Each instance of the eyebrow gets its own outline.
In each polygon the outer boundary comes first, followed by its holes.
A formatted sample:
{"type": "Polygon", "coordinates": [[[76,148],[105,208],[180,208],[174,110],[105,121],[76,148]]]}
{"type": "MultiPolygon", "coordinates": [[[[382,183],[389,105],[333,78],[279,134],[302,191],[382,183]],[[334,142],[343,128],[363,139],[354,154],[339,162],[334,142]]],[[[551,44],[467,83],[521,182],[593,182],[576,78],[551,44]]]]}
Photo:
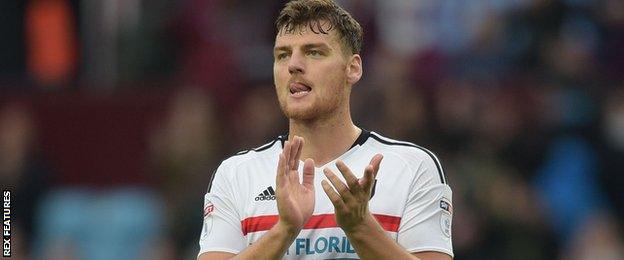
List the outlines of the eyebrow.
{"type": "Polygon", "coordinates": [[[327,50],[331,50],[331,47],[328,45],[324,43],[313,43],[311,44],[307,44],[303,45],[303,49],[312,49],[317,48],[327,50]]]}
{"type": "MultiPolygon", "coordinates": [[[[306,44],[302,46],[302,48],[307,50],[310,49],[318,48],[326,50],[331,50],[331,47],[325,43],[309,43],[311,44],[306,44]]],[[[291,46],[277,46],[274,48],[274,52],[281,51],[289,51],[292,49],[291,46]]]]}
{"type": "Polygon", "coordinates": [[[288,46],[277,46],[274,48],[274,52],[283,51],[288,51],[292,48],[288,46]]]}

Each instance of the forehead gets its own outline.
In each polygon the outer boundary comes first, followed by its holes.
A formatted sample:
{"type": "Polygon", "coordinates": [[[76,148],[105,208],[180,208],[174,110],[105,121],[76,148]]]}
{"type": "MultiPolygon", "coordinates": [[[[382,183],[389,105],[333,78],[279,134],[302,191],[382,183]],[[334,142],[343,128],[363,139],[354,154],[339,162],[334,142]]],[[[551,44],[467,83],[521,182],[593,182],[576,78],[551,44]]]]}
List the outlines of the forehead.
{"type": "Polygon", "coordinates": [[[299,26],[293,30],[288,32],[282,29],[277,33],[275,41],[275,47],[293,47],[307,44],[316,43],[324,43],[328,45],[333,48],[338,48],[340,45],[339,38],[335,29],[325,30],[326,33],[322,33],[317,30],[313,31],[307,26],[299,26]]]}

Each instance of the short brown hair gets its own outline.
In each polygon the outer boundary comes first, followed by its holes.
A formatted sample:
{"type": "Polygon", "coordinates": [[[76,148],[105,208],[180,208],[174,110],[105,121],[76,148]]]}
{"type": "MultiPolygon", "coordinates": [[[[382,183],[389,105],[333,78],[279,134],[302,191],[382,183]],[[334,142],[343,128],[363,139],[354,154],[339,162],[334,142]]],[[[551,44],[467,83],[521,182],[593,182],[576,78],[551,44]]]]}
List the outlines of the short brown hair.
{"type": "Polygon", "coordinates": [[[315,33],[328,34],[329,30],[336,29],[345,49],[350,51],[354,54],[359,54],[362,47],[363,30],[359,23],[346,11],[338,5],[333,0],[295,0],[286,4],[280,13],[275,23],[278,33],[282,31],[287,33],[291,33],[303,26],[307,25],[315,33]],[[323,27],[322,21],[328,21],[330,26],[326,31],[323,27]]]}

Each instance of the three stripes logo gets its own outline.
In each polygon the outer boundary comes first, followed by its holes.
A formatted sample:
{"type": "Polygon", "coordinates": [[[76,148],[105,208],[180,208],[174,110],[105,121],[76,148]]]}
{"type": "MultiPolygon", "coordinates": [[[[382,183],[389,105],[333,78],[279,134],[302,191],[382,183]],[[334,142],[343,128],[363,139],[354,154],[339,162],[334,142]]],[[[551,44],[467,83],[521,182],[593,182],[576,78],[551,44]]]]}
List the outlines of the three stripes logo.
{"type": "Polygon", "coordinates": [[[255,201],[262,201],[275,200],[276,198],[276,194],[272,186],[270,186],[267,188],[261,193],[256,197],[255,196],[255,201]]]}

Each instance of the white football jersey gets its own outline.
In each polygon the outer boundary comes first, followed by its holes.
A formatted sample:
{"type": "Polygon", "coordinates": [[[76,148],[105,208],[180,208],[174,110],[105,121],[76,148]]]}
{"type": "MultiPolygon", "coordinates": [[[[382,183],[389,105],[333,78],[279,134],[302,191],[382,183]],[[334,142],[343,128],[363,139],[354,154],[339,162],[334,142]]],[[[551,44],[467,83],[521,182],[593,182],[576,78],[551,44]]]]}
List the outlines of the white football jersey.
{"type": "MultiPolygon", "coordinates": [[[[342,160],[359,179],[363,176],[364,169],[377,152],[384,156],[377,174],[369,207],[371,212],[389,236],[409,252],[436,251],[453,256],[451,233],[452,211],[452,192],[447,183],[440,163],[434,154],[423,148],[413,144],[390,139],[373,132],[363,131],[351,148],[341,156],[323,166],[315,168],[315,207],[313,215],[285,253],[284,259],[358,259],[357,253],[342,230],[336,223],[333,205],[322,189],[321,180],[326,178],[321,171],[326,167],[331,169],[345,182],[335,165],[335,160],[342,160]]],[[[241,152],[222,162],[215,173],[205,196],[203,229],[201,233],[199,254],[210,251],[219,251],[237,254],[260,239],[278,220],[278,212],[275,197],[275,182],[279,155],[288,136],[281,136],[270,143],[252,150],[241,152]]],[[[304,164],[300,163],[300,175],[304,164]]]]}

